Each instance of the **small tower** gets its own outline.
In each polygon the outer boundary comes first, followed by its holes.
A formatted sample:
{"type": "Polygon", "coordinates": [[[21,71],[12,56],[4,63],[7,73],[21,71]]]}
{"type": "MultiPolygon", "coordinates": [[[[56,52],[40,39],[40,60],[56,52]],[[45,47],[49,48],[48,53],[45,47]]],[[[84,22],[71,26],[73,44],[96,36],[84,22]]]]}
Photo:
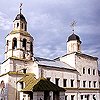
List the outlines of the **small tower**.
{"type": "Polygon", "coordinates": [[[72,32],[72,34],[68,37],[67,46],[67,54],[71,53],[76,52],[80,53],[81,51],[81,42],[79,36],[76,35],[74,31],[74,29],[76,22],[74,21],[71,25],[73,29],[72,32]]]}
{"type": "Polygon", "coordinates": [[[21,11],[22,10],[21,6],[23,5],[21,3],[20,9],[20,13],[16,16],[14,21],[13,22],[13,28],[11,32],[9,32],[11,33],[7,35],[6,40],[6,45],[5,56],[5,60],[9,58],[10,57],[14,57],[18,59],[24,59],[31,60],[33,56],[33,38],[27,31],[27,22],[21,11]]]}
{"type": "Polygon", "coordinates": [[[20,5],[20,13],[18,14],[13,22],[13,31],[17,31],[18,30],[23,31],[27,31],[27,23],[25,18],[21,12],[22,8],[21,9],[22,5],[22,2],[20,5]]]}

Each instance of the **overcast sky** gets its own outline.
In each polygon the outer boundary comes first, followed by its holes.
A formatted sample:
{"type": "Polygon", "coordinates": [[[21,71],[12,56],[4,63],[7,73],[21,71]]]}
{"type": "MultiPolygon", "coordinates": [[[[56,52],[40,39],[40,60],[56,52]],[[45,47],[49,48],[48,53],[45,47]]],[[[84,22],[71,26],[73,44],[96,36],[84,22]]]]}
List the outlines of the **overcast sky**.
{"type": "Polygon", "coordinates": [[[12,29],[13,21],[16,16],[19,12],[19,4],[22,3],[23,3],[23,8],[22,12],[24,16],[25,16],[28,23],[28,32],[33,36],[34,40],[34,54],[35,56],[44,57],[52,59],[62,55],[66,54],[66,42],[69,35],[71,35],[72,31],[71,30],[70,23],[74,20],[78,21],[77,22],[77,24],[75,28],[75,33],[80,36],[82,43],[82,52],[89,55],[96,56],[99,58],[100,58],[100,1],[98,0],[8,0],[0,0],[0,46],[0,61],[1,63],[4,59],[5,38],[5,37],[12,29]]]}

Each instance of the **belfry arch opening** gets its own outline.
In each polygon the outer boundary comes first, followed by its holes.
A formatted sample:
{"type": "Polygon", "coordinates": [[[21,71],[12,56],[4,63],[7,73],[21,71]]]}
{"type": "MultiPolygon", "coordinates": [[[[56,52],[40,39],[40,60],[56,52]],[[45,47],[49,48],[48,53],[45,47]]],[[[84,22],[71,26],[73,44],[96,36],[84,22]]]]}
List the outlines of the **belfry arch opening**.
{"type": "Polygon", "coordinates": [[[33,43],[31,41],[30,46],[31,56],[33,56],[33,43]]]}
{"type": "Polygon", "coordinates": [[[15,49],[17,48],[17,38],[13,38],[12,48],[15,49]]]}
{"type": "Polygon", "coordinates": [[[25,23],[25,31],[27,31],[27,25],[25,23]]]}
{"type": "Polygon", "coordinates": [[[24,25],[22,22],[22,30],[24,26],[24,25]]]}
{"type": "Polygon", "coordinates": [[[22,45],[26,51],[26,43],[27,41],[24,37],[22,45]]]}
{"type": "Polygon", "coordinates": [[[19,27],[19,23],[17,23],[17,29],[19,27]]]}

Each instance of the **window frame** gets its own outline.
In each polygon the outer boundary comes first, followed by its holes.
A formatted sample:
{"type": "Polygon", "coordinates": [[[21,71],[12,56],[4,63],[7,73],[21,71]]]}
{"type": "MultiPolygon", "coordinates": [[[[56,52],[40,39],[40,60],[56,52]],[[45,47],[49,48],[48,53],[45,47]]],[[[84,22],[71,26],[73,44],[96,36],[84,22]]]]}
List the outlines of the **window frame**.
{"type": "Polygon", "coordinates": [[[33,56],[33,44],[34,43],[30,42],[30,46],[31,56],[33,56]]]}
{"type": "Polygon", "coordinates": [[[63,87],[67,87],[67,79],[63,79],[63,87]]]}
{"type": "Polygon", "coordinates": [[[22,30],[24,28],[24,24],[22,22],[21,26],[22,30]]]}
{"type": "Polygon", "coordinates": [[[95,73],[95,69],[93,69],[93,75],[97,74],[95,73]]]}
{"type": "Polygon", "coordinates": [[[75,95],[71,95],[71,100],[74,100],[75,95]]]}
{"type": "Polygon", "coordinates": [[[65,95],[65,100],[67,100],[68,99],[68,95],[65,95]]]}
{"type": "Polygon", "coordinates": [[[49,81],[50,81],[51,77],[49,77],[45,78],[49,81]]]}
{"type": "Polygon", "coordinates": [[[83,74],[85,74],[85,67],[83,67],[83,74]]]}
{"type": "Polygon", "coordinates": [[[90,68],[88,68],[88,74],[92,73],[90,72],[90,68]]]}
{"type": "Polygon", "coordinates": [[[83,87],[86,87],[86,81],[83,81],[83,87]]]}
{"type": "Polygon", "coordinates": [[[89,81],[89,87],[91,87],[91,81],[89,81]]]}
{"type": "Polygon", "coordinates": [[[55,83],[58,87],[59,85],[59,78],[55,78],[55,83]]]}
{"type": "Polygon", "coordinates": [[[22,82],[20,82],[21,88],[22,90],[24,87],[24,83],[22,82]]]}
{"type": "Polygon", "coordinates": [[[71,87],[74,87],[74,79],[69,80],[71,81],[71,87]]]}
{"type": "Polygon", "coordinates": [[[80,95],[81,99],[82,100],[83,100],[83,95],[80,95]]]}
{"type": "Polygon", "coordinates": [[[27,43],[27,39],[23,38],[22,45],[22,46],[26,51],[27,43]]]}
{"type": "Polygon", "coordinates": [[[16,49],[17,47],[17,39],[18,38],[14,37],[12,43],[12,49],[16,49]]]}
{"type": "Polygon", "coordinates": [[[94,81],[93,80],[93,85],[95,89],[96,87],[96,83],[98,82],[94,81]]]}
{"type": "Polygon", "coordinates": [[[19,23],[17,23],[17,29],[19,27],[19,23]]]}

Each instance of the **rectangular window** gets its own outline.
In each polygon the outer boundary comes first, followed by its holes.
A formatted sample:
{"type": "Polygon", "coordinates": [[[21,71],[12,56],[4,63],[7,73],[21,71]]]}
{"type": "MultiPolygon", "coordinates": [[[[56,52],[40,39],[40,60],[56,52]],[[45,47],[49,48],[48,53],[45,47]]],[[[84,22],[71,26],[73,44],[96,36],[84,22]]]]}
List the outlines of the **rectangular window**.
{"type": "Polygon", "coordinates": [[[99,88],[100,86],[100,81],[99,83],[99,88]]]}
{"type": "Polygon", "coordinates": [[[74,95],[71,95],[71,100],[74,100],[74,95]]]}
{"type": "Polygon", "coordinates": [[[71,79],[71,87],[75,86],[74,85],[74,81],[75,80],[71,79]]]}
{"type": "Polygon", "coordinates": [[[23,73],[26,73],[27,69],[23,68],[25,69],[22,69],[23,73]]]}
{"type": "Polygon", "coordinates": [[[55,80],[55,84],[58,85],[59,85],[59,78],[56,78],[55,80]]]}
{"type": "Polygon", "coordinates": [[[86,87],[86,81],[83,81],[83,87],[86,87]]]}
{"type": "Polygon", "coordinates": [[[85,98],[87,98],[87,95],[85,95],[85,98]]]}
{"type": "Polygon", "coordinates": [[[83,95],[81,95],[81,100],[83,100],[83,95]]]}
{"type": "Polygon", "coordinates": [[[77,80],[77,86],[79,89],[80,85],[80,80],[77,80]]]}
{"type": "Polygon", "coordinates": [[[24,87],[24,86],[23,82],[20,82],[21,88],[22,90],[24,87]]]}
{"type": "Polygon", "coordinates": [[[17,29],[19,27],[19,23],[17,23],[17,29]]]}
{"type": "Polygon", "coordinates": [[[93,95],[93,100],[96,100],[96,95],[93,95]]]}
{"type": "Polygon", "coordinates": [[[96,86],[96,81],[94,81],[93,83],[94,85],[94,89],[96,86]]]}
{"type": "Polygon", "coordinates": [[[69,100],[67,98],[67,95],[65,95],[65,100],[69,100]]]}
{"type": "Polygon", "coordinates": [[[27,31],[27,26],[25,24],[25,31],[27,31]]]}
{"type": "Polygon", "coordinates": [[[85,95],[86,100],[90,100],[89,97],[89,95],[85,95]]]}
{"type": "Polygon", "coordinates": [[[91,87],[91,81],[89,81],[89,87],[91,87]]]}
{"type": "Polygon", "coordinates": [[[85,74],[85,68],[83,68],[83,74],[85,74]]]}
{"type": "Polygon", "coordinates": [[[88,70],[88,74],[90,74],[90,67],[88,70]]]}
{"type": "Polygon", "coordinates": [[[63,79],[63,87],[66,87],[67,85],[67,79],[63,79]]]}
{"type": "Polygon", "coordinates": [[[22,24],[22,30],[23,28],[23,22],[22,24]]]}
{"type": "Polygon", "coordinates": [[[50,81],[50,77],[47,77],[47,80],[50,81]]]}
{"type": "Polygon", "coordinates": [[[93,75],[95,75],[95,69],[93,69],[93,75]]]}

